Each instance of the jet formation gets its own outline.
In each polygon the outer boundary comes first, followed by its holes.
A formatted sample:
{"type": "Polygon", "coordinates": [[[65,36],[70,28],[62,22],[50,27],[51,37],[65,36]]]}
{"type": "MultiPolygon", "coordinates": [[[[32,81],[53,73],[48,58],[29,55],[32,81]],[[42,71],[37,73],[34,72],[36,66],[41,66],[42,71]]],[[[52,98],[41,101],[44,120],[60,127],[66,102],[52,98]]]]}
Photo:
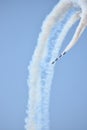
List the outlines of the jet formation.
{"type": "Polygon", "coordinates": [[[67,53],[65,52],[61,53],[52,63],[53,64],[62,57],[67,53]]]}

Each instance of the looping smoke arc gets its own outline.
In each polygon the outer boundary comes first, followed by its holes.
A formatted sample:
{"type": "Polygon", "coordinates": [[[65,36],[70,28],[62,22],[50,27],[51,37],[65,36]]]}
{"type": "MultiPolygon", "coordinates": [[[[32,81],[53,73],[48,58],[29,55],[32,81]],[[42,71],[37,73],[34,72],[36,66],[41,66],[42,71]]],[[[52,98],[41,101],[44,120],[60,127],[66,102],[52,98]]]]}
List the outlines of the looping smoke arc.
{"type": "Polygon", "coordinates": [[[71,41],[60,56],[60,57],[64,55],[67,52],[74,46],[78,39],[79,38],[86,27],[87,25],[87,0],[60,0],[60,2],[54,7],[52,11],[46,18],[43,23],[40,34],[38,39],[36,48],[33,55],[32,60],[29,66],[28,65],[29,73],[28,81],[29,91],[29,95],[27,113],[28,115],[26,119],[25,120],[25,129],[28,130],[49,130],[49,102],[51,85],[54,71],[54,68],[55,64],[53,65],[50,63],[54,63],[58,60],[57,56],[58,54],[64,39],[68,32],[75,22],[79,20],[79,24],[71,41]],[[53,61],[55,58],[57,59],[54,61],[53,61]]]}

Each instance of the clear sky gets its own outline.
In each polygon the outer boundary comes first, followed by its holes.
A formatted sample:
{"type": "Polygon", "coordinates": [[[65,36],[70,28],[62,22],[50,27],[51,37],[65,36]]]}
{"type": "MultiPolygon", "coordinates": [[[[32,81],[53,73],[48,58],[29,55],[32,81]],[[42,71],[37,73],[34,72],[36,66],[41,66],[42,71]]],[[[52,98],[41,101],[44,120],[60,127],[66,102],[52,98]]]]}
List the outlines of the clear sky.
{"type": "MultiPolygon", "coordinates": [[[[47,14],[51,11],[54,6],[58,1],[58,0],[21,0],[0,0],[0,130],[24,130],[24,119],[26,116],[26,109],[28,97],[28,91],[27,82],[28,72],[27,67],[34,51],[36,45],[39,32],[43,21],[47,14]]],[[[86,55],[87,57],[87,28],[82,36],[79,40],[77,45],[59,61],[57,63],[55,68],[55,72],[52,85],[50,101],[50,130],[87,130],[87,60],[86,55]]],[[[63,49],[67,44],[75,30],[77,23],[70,31],[64,42],[65,43],[63,49]]]]}

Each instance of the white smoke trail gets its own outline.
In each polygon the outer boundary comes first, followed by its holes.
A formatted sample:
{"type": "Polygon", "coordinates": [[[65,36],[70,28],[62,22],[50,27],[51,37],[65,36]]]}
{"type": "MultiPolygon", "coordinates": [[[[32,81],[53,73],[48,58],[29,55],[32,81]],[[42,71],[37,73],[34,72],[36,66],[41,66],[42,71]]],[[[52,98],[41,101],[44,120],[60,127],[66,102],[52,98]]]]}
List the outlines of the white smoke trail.
{"type": "MultiPolygon", "coordinates": [[[[69,20],[68,22],[64,23],[62,23],[63,22],[67,21],[67,19],[66,19],[63,21],[62,22],[61,20],[62,25],[62,27],[59,23],[59,25],[56,29],[57,35],[57,39],[54,39],[54,41],[51,34],[51,39],[52,40],[48,41],[49,46],[48,48],[48,52],[42,63],[42,67],[41,69],[42,73],[41,74],[43,75],[41,79],[43,80],[41,80],[42,84],[42,94],[43,98],[42,103],[42,107],[41,105],[43,112],[42,110],[43,115],[42,120],[43,118],[43,123],[45,130],[48,130],[49,126],[49,103],[50,93],[50,89],[52,81],[54,70],[54,66],[52,66],[51,61],[57,56],[60,49],[63,41],[67,33],[72,26],[79,18],[79,13],[75,13],[77,14],[73,14],[69,20]],[[54,46],[52,46],[52,44],[50,43],[54,42],[54,46]],[[61,28],[57,28],[59,27],[61,26],[61,28]],[[58,29],[60,30],[58,33],[58,29]]],[[[67,18],[69,17],[68,15],[67,18]]]]}
{"type": "MultiPolygon", "coordinates": [[[[27,109],[28,116],[26,119],[26,124],[25,126],[26,130],[48,130],[49,128],[49,106],[50,88],[53,76],[54,65],[51,64],[52,59],[57,55],[61,46],[62,42],[68,31],[73,24],[78,19],[77,14],[72,15],[69,21],[67,23],[65,18],[64,23],[64,27],[60,24],[65,16],[66,12],[68,11],[71,6],[72,5],[68,5],[68,7],[65,1],[61,2],[53,9],[52,13],[48,16],[44,22],[42,27],[42,31],[39,36],[38,43],[38,44],[34,53],[30,66],[28,67],[29,71],[28,85],[29,87],[29,94],[28,111],[27,109]],[[54,27],[57,28],[57,22],[60,30],[59,34],[58,31],[58,29],[56,29],[57,35],[56,33],[57,37],[56,38],[52,38],[52,36],[51,32],[56,32],[53,29],[54,27]],[[54,44],[52,48],[51,42],[53,44],[52,42],[54,42],[54,44]],[[64,14],[62,13],[65,12],[64,14]],[[57,38],[58,36],[58,40],[57,38]]],[[[53,34],[55,37],[55,33],[53,34]]]]}

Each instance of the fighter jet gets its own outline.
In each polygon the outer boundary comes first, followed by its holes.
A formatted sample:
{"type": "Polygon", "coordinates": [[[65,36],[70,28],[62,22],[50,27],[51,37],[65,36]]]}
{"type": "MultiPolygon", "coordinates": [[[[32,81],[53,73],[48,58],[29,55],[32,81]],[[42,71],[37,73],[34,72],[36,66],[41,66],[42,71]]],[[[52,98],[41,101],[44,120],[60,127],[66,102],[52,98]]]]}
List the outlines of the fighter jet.
{"type": "Polygon", "coordinates": [[[67,53],[65,52],[61,53],[52,63],[53,64],[62,57],[67,53]]]}

